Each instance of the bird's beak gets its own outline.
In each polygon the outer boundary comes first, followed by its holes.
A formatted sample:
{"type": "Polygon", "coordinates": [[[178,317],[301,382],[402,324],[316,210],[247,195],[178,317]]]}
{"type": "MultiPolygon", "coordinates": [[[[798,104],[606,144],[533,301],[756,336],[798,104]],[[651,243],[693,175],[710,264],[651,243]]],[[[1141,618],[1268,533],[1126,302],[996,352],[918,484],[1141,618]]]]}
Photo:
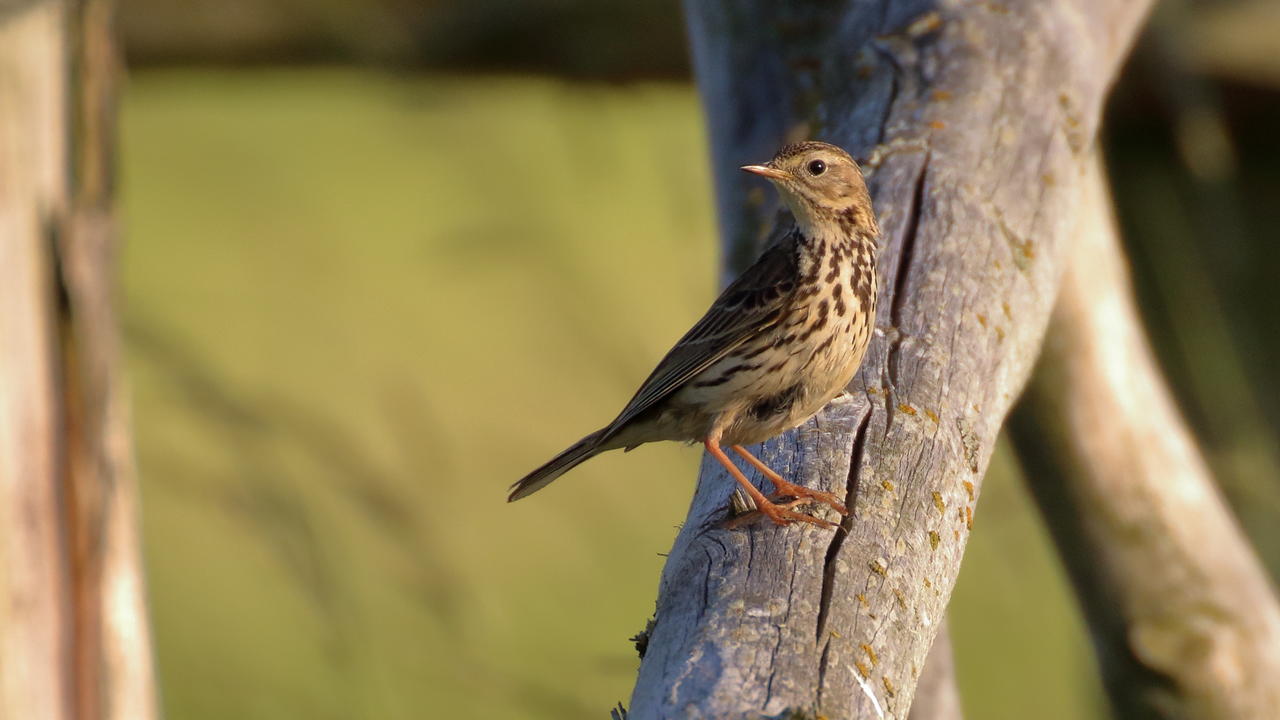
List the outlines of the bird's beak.
{"type": "Polygon", "coordinates": [[[785,180],[790,178],[790,174],[782,170],[766,165],[747,165],[740,168],[741,170],[762,176],[772,180],[785,180]]]}

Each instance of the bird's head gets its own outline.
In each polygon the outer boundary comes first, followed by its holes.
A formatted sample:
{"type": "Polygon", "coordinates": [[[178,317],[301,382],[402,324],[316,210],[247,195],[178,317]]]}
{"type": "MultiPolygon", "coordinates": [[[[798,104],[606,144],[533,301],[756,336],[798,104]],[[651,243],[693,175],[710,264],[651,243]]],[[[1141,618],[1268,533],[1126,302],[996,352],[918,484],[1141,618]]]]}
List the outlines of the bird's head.
{"type": "Polygon", "coordinates": [[[865,226],[864,231],[874,231],[875,222],[870,199],[861,171],[850,155],[839,147],[821,142],[809,141],[789,145],[781,149],[773,159],[764,164],[742,166],[742,170],[763,176],[772,181],[804,232],[821,230],[824,224],[846,218],[865,226]]]}

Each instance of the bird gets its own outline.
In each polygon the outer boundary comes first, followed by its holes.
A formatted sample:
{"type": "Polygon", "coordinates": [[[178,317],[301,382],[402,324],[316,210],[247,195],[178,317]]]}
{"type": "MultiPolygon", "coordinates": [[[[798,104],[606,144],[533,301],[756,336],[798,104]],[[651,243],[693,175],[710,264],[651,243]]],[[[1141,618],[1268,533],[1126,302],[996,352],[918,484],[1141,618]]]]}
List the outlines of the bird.
{"type": "Polygon", "coordinates": [[[700,442],[743,488],[761,514],[781,526],[800,521],[830,528],[835,524],[791,509],[800,503],[822,502],[844,516],[849,512],[835,495],[789,482],[744,448],[801,425],[846,388],[862,363],[874,327],[877,297],[876,259],[879,230],[865,181],[857,162],[845,150],[825,142],[808,141],[785,145],[769,162],[740,168],[771,181],[790,213],[790,222],[782,216],[776,238],[744,272],[725,288],[707,311],[663,358],[612,422],[589,434],[509,487],[509,503],[538,491],[577,465],[603,452],[659,441],[700,442]],[[755,487],[724,451],[725,445],[767,478],[776,489],[772,500],[755,487]]]}

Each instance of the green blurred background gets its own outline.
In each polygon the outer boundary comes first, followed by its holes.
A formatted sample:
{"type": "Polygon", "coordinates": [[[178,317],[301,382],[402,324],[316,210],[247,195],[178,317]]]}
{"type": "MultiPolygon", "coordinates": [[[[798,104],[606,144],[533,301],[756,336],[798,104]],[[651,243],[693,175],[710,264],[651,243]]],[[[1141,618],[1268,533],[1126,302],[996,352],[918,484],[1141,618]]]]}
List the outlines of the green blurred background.
{"type": "MultiPolygon", "coordinates": [[[[164,709],[169,718],[600,718],[629,694],[639,660],[629,640],[651,614],[659,570],[689,501],[699,452],[669,445],[593,460],[548,493],[509,507],[502,492],[511,481],[611,415],[661,354],[713,297],[718,259],[704,131],[688,70],[677,3],[568,0],[389,0],[363,2],[124,0],[120,20],[131,67],[122,105],[123,297],[144,508],[147,567],[164,709]]],[[[1280,354],[1275,276],[1280,264],[1280,66],[1251,38],[1280,31],[1280,13],[1267,1],[1163,5],[1109,110],[1107,150],[1143,303],[1164,362],[1229,497],[1274,575],[1280,566],[1280,475],[1276,468],[1276,367],[1280,354]]],[[[969,718],[1070,720],[1107,716],[1081,616],[1010,452],[1001,447],[993,464],[951,610],[962,695],[969,718]]]]}

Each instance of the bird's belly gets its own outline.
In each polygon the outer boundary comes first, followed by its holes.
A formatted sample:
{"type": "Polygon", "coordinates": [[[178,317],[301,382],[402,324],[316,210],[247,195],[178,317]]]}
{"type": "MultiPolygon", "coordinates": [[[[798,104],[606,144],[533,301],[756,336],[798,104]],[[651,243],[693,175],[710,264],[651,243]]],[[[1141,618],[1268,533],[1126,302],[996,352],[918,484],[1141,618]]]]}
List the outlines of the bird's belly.
{"type": "MultiPolygon", "coordinates": [[[[838,295],[828,287],[810,297],[806,304],[795,307],[768,331],[751,339],[695,376],[674,393],[667,405],[670,427],[680,426],[679,432],[687,438],[700,438],[718,432],[726,444],[751,444],[773,437],[808,420],[848,385],[862,361],[874,321],[874,278],[868,291],[838,295]],[[873,299],[867,306],[862,303],[865,296],[873,299]]],[[[839,284],[851,290],[856,285],[852,269],[847,269],[839,284]]]]}
{"type": "MultiPolygon", "coordinates": [[[[766,440],[801,424],[816,414],[848,385],[856,371],[862,355],[862,348],[851,348],[846,345],[841,352],[822,353],[807,362],[798,362],[799,372],[792,374],[791,383],[775,395],[764,395],[740,411],[725,432],[725,440],[738,444],[750,444],[766,440]]],[[[837,336],[835,343],[846,342],[853,338],[837,336]]]]}
{"type": "Polygon", "coordinates": [[[865,346],[853,328],[841,325],[815,338],[798,351],[794,345],[787,345],[747,358],[751,350],[731,354],[691,380],[673,398],[673,406],[699,408],[708,433],[717,425],[722,431],[722,441],[728,444],[751,444],[770,438],[802,423],[815,414],[850,382],[861,360],[865,346]]]}

